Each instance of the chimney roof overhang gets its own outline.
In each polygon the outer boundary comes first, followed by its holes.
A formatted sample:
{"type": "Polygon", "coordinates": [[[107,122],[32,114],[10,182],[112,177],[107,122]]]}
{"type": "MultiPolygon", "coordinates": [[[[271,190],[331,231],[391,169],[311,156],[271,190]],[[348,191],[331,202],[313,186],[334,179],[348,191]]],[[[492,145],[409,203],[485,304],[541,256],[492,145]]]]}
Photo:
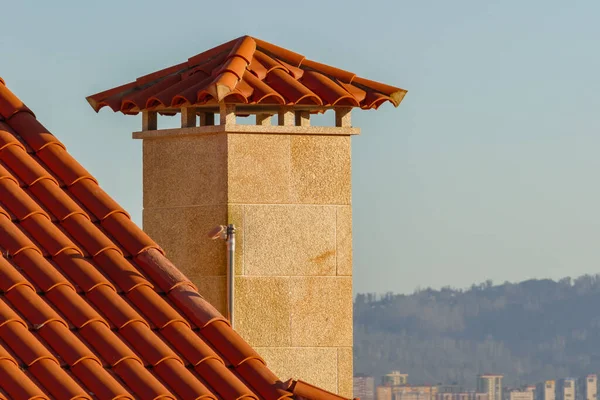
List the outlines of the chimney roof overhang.
{"type": "Polygon", "coordinates": [[[236,104],[238,114],[251,113],[262,110],[275,109],[283,106],[315,113],[338,107],[369,109],[376,109],[387,101],[397,107],[405,96],[407,90],[359,77],[353,73],[307,59],[302,55],[249,36],[243,36],[191,57],[184,62],[141,77],[132,82],[86,97],[95,112],[106,106],[117,112],[125,114],[136,114],[143,111],[154,111],[167,115],[177,114],[182,108],[193,107],[210,110],[218,110],[220,104],[236,104]]]}

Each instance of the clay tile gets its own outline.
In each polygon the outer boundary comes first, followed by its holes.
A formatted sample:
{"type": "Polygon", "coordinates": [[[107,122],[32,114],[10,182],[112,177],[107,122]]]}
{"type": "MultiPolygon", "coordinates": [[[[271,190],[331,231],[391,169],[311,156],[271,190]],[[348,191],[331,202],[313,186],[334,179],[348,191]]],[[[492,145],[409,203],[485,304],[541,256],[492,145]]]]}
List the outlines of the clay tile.
{"type": "Polygon", "coordinates": [[[32,114],[26,113],[18,113],[7,122],[13,130],[17,132],[22,139],[36,152],[42,148],[50,144],[56,144],[64,148],[64,145],[41,124],[32,114]]]}
{"type": "Polygon", "coordinates": [[[3,179],[0,182],[0,202],[16,216],[18,220],[22,221],[34,215],[38,214],[44,216],[50,222],[50,218],[38,204],[23,190],[11,180],[3,179]]]}
{"type": "Polygon", "coordinates": [[[29,372],[46,388],[53,398],[58,399],[69,399],[73,400],[78,399],[87,399],[91,400],[91,398],[81,386],[58,365],[47,359],[42,359],[29,367],[29,372]],[[60,382],[60,384],[56,384],[56,382],[60,382]]]}
{"type": "Polygon", "coordinates": [[[18,272],[16,268],[3,257],[0,256],[0,291],[7,292],[13,288],[19,285],[25,285],[29,287],[33,292],[35,289],[25,278],[22,274],[18,272]]]}
{"type": "Polygon", "coordinates": [[[55,321],[61,324],[68,330],[68,324],[38,295],[28,286],[21,285],[6,293],[5,296],[11,303],[27,320],[37,330],[49,323],[55,321]]]}
{"type": "Polygon", "coordinates": [[[38,214],[36,214],[22,221],[21,225],[35,240],[39,242],[48,253],[53,257],[68,249],[72,249],[77,251],[81,251],[57,226],[47,219],[38,214]]]}
{"type": "Polygon", "coordinates": [[[269,86],[265,83],[256,77],[251,73],[247,71],[244,76],[243,81],[253,89],[252,96],[252,101],[253,101],[259,104],[265,103],[274,104],[285,104],[285,100],[282,96],[269,86]]]}
{"type": "Polygon", "coordinates": [[[62,252],[53,259],[61,268],[62,271],[85,292],[87,292],[96,286],[103,285],[112,286],[108,280],[89,260],[84,258],[80,253],[73,250],[68,250],[63,252],[62,252]]]}
{"type": "Polygon", "coordinates": [[[154,367],[153,370],[167,385],[172,388],[179,398],[184,399],[215,398],[212,392],[199,380],[182,364],[173,359],[166,359],[154,367]]]}
{"type": "Polygon", "coordinates": [[[365,89],[370,89],[375,91],[380,92],[390,97],[390,99],[395,106],[397,107],[400,103],[404,97],[407,92],[406,90],[388,85],[370,80],[364,78],[356,77],[352,83],[357,86],[361,86],[365,89]]]}
{"type": "MultiPolygon", "coordinates": [[[[224,71],[215,78],[213,83],[209,84],[206,90],[210,95],[218,101],[222,101],[227,94],[234,90],[239,80],[236,74],[229,71],[224,71]]],[[[203,94],[200,92],[197,97],[198,102],[202,101],[203,94]]]]}
{"type": "Polygon", "coordinates": [[[321,99],[314,93],[305,86],[291,77],[290,75],[280,70],[275,70],[268,74],[266,80],[267,84],[276,90],[287,99],[290,104],[295,104],[323,105],[321,99]]]}
{"type": "Polygon", "coordinates": [[[185,286],[180,285],[184,283],[195,290],[195,287],[183,273],[179,270],[158,250],[151,248],[138,254],[135,258],[136,262],[142,269],[164,292],[168,293],[176,287],[183,291],[185,286]]]}
{"type": "Polygon", "coordinates": [[[176,94],[172,97],[170,106],[178,107],[186,103],[190,104],[194,104],[198,102],[199,94],[206,90],[209,84],[214,81],[214,77],[210,76],[176,94]]]}
{"type": "Polygon", "coordinates": [[[0,346],[0,376],[2,376],[2,389],[10,399],[41,399],[48,400],[48,397],[44,393],[27,375],[18,365],[14,359],[9,354],[4,347],[0,346]]]}
{"type": "Polygon", "coordinates": [[[201,364],[208,360],[214,360],[222,366],[226,368],[223,362],[210,346],[203,340],[186,324],[176,320],[174,323],[169,324],[162,329],[161,333],[176,350],[185,357],[186,360],[194,366],[201,364]]]}
{"type": "Polygon", "coordinates": [[[259,393],[264,399],[279,399],[290,398],[292,397],[292,393],[286,390],[288,386],[282,382],[267,368],[265,364],[260,361],[255,359],[251,359],[237,367],[237,372],[248,382],[250,382],[255,391],[259,393]]]}
{"type": "Polygon", "coordinates": [[[328,76],[339,80],[350,85],[356,76],[356,74],[324,64],[320,63],[310,60],[304,60],[301,67],[306,68],[319,72],[328,76]]]}
{"type": "Polygon", "coordinates": [[[90,211],[100,220],[104,219],[108,216],[114,213],[121,213],[128,216],[127,212],[102,189],[99,186],[95,180],[85,179],[77,181],[69,187],[69,191],[90,211]]]}
{"type": "Polygon", "coordinates": [[[128,399],[132,400],[135,398],[117,380],[111,373],[101,366],[99,368],[96,362],[88,359],[85,359],[70,367],[71,372],[86,386],[90,392],[94,393],[94,397],[100,399],[111,399],[115,400],[120,399],[128,399]]]}
{"type": "Polygon", "coordinates": [[[136,107],[140,109],[144,108],[149,98],[162,91],[167,89],[181,80],[180,74],[176,74],[167,77],[151,85],[144,89],[123,97],[121,105],[121,111],[128,111],[136,107]]]}
{"type": "Polygon", "coordinates": [[[256,49],[256,42],[252,37],[248,36],[244,36],[239,39],[230,53],[228,57],[233,57],[235,56],[243,58],[246,62],[246,65],[250,63],[253,57],[254,53],[256,49]]]}
{"type": "Polygon", "coordinates": [[[39,157],[51,171],[64,181],[67,186],[70,186],[78,181],[82,179],[88,179],[95,180],[88,171],[79,164],[63,147],[56,145],[49,145],[40,150],[37,154],[39,157]]]}
{"type": "Polygon", "coordinates": [[[21,142],[17,138],[12,128],[6,123],[0,120],[0,150],[4,149],[11,145],[17,146],[23,149],[26,149],[21,142]]]}
{"type": "Polygon", "coordinates": [[[64,325],[56,322],[46,324],[39,330],[39,334],[52,348],[61,358],[65,362],[71,367],[84,360],[88,359],[93,361],[100,367],[102,367],[102,363],[86,345],[64,325]]]}
{"type": "Polygon", "coordinates": [[[228,324],[226,319],[209,303],[193,289],[186,285],[180,285],[175,288],[169,293],[169,297],[176,306],[181,311],[197,326],[201,329],[216,321],[223,321],[228,324]]]}
{"type": "Polygon", "coordinates": [[[61,189],[55,181],[47,179],[41,179],[32,184],[29,189],[44,206],[60,221],[62,221],[72,215],[77,214],[81,215],[89,220],[89,217],[82,209],[66,192],[61,189]]]}
{"type": "Polygon", "coordinates": [[[270,57],[266,54],[260,51],[256,51],[254,56],[254,60],[256,61],[266,69],[266,75],[268,75],[271,71],[279,69],[289,73],[289,70],[281,63],[270,57]]]}
{"type": "Polygon", "coordinates": [[[359,106],[358,101],[342,87],[324,75],[313,71],[306,71],[306,72],[300,82],[323,99],[325,104],[334,105],[347,105],[357,107],[359,106]]]}
{"type": "Polygon", "coordinates": [[[121,379],[122,381],[127,382],[128,387],[141,399],[151,399],[155,400],[162,399],[169,399],[176,400],[176,398],[170,394],[170,391],[159,381],[143,366],[132,360],[127,359],[115,366],[114,370],[121,379]]]}
{"type": "Polygon", "coordinates": [[[143,251],[152,248],[162,251],[160,248],[153,240],[125,215],[121,213],[113,213],[101,221],[102,226],[130,253],[135,256],[139,254],[143,251]]]}
{"type": "Polygon", "coordinates": [[[187,321],[157,293],[151,288],[147,286],[138,286],[127,293],[127,297],[137,308],[141,310],[144,314],[158,329],[162,329],[168,325],[175,322],[180,322],[189,325],[187,321]]]}
{"type": "Polygon", "coordinates": [[[345,398],[327,391],[305,382],[297,380],[293,386],[293,391],[294,395],[304,398],[308,400],[344,400],[345,398]]]}
{"type": "Polygon", "coordinates": [[[254,58],[253,58],[251,62],[247,68],[248,71],[252,72],[259,80],[263,80],[266,76],[268,72],[267,68],[254,58]]]}
{"type": "Polygon", "coordinates": [[[113,367],[128,360],[134,362],[145,369],[142,362],[129,346],[128,346],[108,327],[104,324],[99,322],[92,322],[82,327],[79,331],[81,335],[111,367],[113,367]]]}
{"type": "Polygon", "coordinates": [[[136,310],[132,308],[130,304],[121,296],[113,290],[106,286],[102,285],[96,287],[87,293],[87,297],[98,310],[100,310],[117,329],[121,329],[126,325],[135,321],[141,322],[148,326],[147,322],[144,320],[136,310]]]}
{"type": "Polygon", "coordinates": [[[264,362],[255,350],[236,333],[226,321],[220,320],[216,320],[211,322],[203,328],[201,328],[201,332],[217,350],[221,352],[230,363],[236,368],[243,363],[252,359],[258,360],[264,364],[264,362]]]}
{"type": "Polygon", "coordinates": [[[103,107],[107,105],[103,100],[116,94],[122,95],[130,90],[135,87],[138,83],[134,81],[99,93],[86,97],[86,99],[93,109],[97,112],[103,107]]]}
{"type": "Polygon", "coordinates": [[[68,233],[79,242],[91,256],[94,257],[104,251],[111,249],[120,252],[119,248],[92,222],[82,214],[72,214],[62,222],[62,225],[68,233]]]}
{"type": "Polygon", "coordinates": [[[13,257],[14,261],[40,289],[44,293],[57,286],[66,286],[73,290],[75,289],[68,280],[45,258],[39,253],[39,252],[30,250],[28,251],[23,251],[14,256],[13,257]]]}
{"type": "Polygon", "coordinates": [[[248,64],[246,60],[240,57],[233,57],[228,59],[220,70],[217,74],[222,73],[226,71],[230,72],[234,74],[238,80],[242,78],[248,64]]]}
{"type": "Polygon", "coordinates": [[[338,83],[347,91],[360,103],[362,103],[366,96],[366,91],[355,86],[351,84],[348,84],[338,80],[338,83]]]}
{"type": "Polygon", "coordinates": [[[47,292],[45,296],[67,319],[74,327],[79,328],[93,321],[99,321],[109,326],[95,309],[90,306],[82,297],[71,288],[64,285],[60,285],[47,292]]]}
{"type": "Polygon", "coordinates": [[[40,249],[14,224],[11,221],[4,218],[0,218],[0,245],[13,257],[24,251],[29,249],[33,250],[41,255],[42,253],[40,249]]]}
{"type": "Polygon", "coordinates": [[[53,181],[58,185],[58,183],[47,170],[43,167],[22,148],[15,146],[10,146],[2,151],[0,155],[2,159],[16,174],[27,186],[29,186],[42,179],[47,179],[53,181]]]}
{"type": "Polygon", "coordinates": [[[183,363],[170,347],[165,344],[147,325],[137,321],[126,325],[118,331],[128,342],[143,358],[147,362],[152,366],[156,366],[161,362],[168,359],[172,359],[177,360],[183,367],[183,363]]]}
{"type": "MultiPolygon", "coordinates": [[[[167,107],[171,105],[173,98],[188,88],[201,84],[200,87],[203,87],[211,81],[210,75],[200,71],[198,72],[187,76],[177,83],[172,85],[164,90],[149,97],[146,103],[146,108],[151,108],[159,106],[167,107]],[[203,85],[200,83],[206,81],[203,85]]],[[[191,99],[195,99],[196,92],[195,91],[191,99]]]]}
{"type": "Polygon", "coordinates": [[[254,38],[255,41],[258,48],[265,50],[273,55],[286,61],[295,66],[300,66],[303,61],[304,61],[305,57],[297,53],[291,51],[261,40],[254,38]]]}
{"type": "Polygon", "coordinates": [[[299,79],[303,76],[304,72],[304,70],[300,68],[296,67],[293,66],[282,60],[275,60],[279,63],[285,67],[293,77],[295,79],[299,79]]]}
{"type": "Polygon", "coordinates": [[[7,120],[17,113],[22,111],[27,112],[33,114],[25,104],[15,95],[3,84],[0,84],[0,115],[7,120]]]}

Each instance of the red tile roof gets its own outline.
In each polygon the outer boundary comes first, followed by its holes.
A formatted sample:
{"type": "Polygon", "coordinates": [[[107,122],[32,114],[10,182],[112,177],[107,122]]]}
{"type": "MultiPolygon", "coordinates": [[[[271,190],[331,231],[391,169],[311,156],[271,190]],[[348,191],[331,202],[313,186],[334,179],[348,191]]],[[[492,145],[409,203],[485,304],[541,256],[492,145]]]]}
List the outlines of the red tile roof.
{"type": "Polygon", "coordinates": [[[88,97],[88,101],[96,111],[106,106],[126,114],[134,114],[143,110],[153,110],[176,109],[189,106],[215,105],[220,102],[254,105],[260,104],[306,106],[318,109],[334,106],[360,107],[364,109],[377,108],[386,101],[398,106],[407,92],[403,89],[358,77],[353,73],[306,59],[304,56],[249,36],[243,36],[194,56],[182,63],[139,78],[135,81],[88,97]]]}
{"type": "Polygon", "coordinates": [[[274,399],[303,397],[309,399],[341,399],[334,395],[299,381],[282,382],[269,370],[262,359],[230,326],[227,320],[199,295],[193,284],[170,263],[156,243],[131,221],[127,213],[99,187],[95,179],[65,150],[65,146],[37,121],[33,113],[0,81],[0,267],[0,399],[209,399],[274,399]]]}

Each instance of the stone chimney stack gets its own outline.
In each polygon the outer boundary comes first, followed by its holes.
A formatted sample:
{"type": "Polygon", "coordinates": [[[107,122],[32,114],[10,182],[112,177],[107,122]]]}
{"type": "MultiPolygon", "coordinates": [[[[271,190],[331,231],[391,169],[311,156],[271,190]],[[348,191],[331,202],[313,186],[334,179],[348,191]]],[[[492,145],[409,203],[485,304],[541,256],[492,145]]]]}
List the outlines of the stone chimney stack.
{"type": "Polygon", "coordinates": [[[357,77],[349,72],[308,60],[300,55],[246,35],[200,54],[179,65],[145,76],[129,84],[91,96],[87,99],[96,110],[105,105],[127,114],[142,113],[143,129],[132,136],[143,141],[144,230],[160,244],[177,267],[193,281],[206,299],[227,316],[227,249],[223,241],[210,239],[206,234],[218,225],[234,224],[236,229],[235,274],[233,287],[235,328],[261,355],[277,375],[295,377],[348,397],[352,397],[352,222],[351,199],[351,136],[359,134],[359,129],[351,126],[351,108],[376,108],[387,100],[397,106],[405,94],[404,90],[357,77]],[[316,112],[335,113],[335,127],[311,126],[310,115],[316,112]],[[157,116],[162,115],[181,115],[181,128],[157,130],[157,116]],[[254,124],[239,124],[239,120],[248,115],[254,124]]]}

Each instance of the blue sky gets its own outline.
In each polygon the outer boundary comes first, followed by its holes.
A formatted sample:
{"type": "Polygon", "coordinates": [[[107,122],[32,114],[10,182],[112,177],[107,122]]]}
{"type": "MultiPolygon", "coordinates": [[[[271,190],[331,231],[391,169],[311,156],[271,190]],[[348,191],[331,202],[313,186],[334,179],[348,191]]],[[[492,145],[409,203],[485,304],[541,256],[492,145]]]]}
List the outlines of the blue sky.
{"type": "Polygon", "coordinates": [[[353,139],[354,262],[355,292],[410,292],[417,287],[465,286],[491,278],[496,283],[534,278],[571,276],[599,272],[600,250],[600,96],[600,53],[598,49],[600,2],[593,0],[568,2],[547,0],[363,1],[233,1],[228,3],[191,1],[108,1],[96,2],[66,1],[42,2],[33,1],[11,2],[2,6],[2,33],[0,37],[0,76],[113,196],[141,223],[142,196],[141,142],[131,140],[131,132],[140,129],[140,117],[127,117],[104,110],[95,115],[84,97],[181,61],[208,48],[246,33],[366,77],[410,90],[399,109],[386,104],[378,111],[355,111],[352,123],[362,128],[362,135],[353,139]]]}

